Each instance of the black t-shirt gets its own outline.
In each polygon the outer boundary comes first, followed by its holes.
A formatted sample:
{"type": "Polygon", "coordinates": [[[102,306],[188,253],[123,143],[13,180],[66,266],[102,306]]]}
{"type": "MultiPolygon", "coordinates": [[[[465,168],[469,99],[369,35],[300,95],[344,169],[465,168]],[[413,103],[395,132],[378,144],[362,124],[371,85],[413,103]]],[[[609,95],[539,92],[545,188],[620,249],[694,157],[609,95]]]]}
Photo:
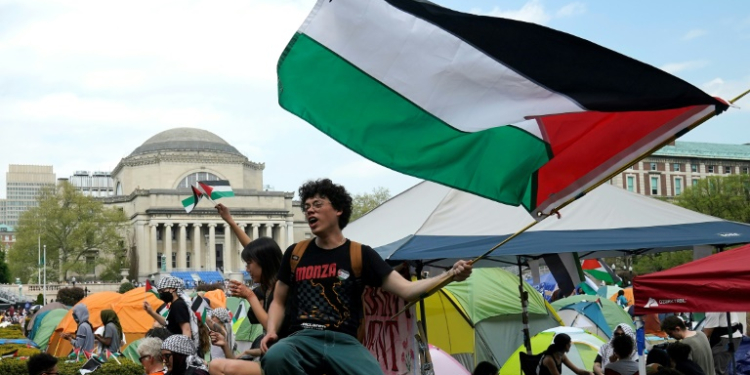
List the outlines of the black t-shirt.
{"type": "Polygon", "coordinates": [[[362,314],[362,296],[364,285],[380,287],[384,278],[394,270],[369,246],[362,246],[362,268],[361,277],[355,281],[351,265],[349,240],[339,247],[328,250],[319,248],[313,239],[308,246],[297,266],[295,275],[291,274],[290,258],[295,245],[290,246],[284,254],[278,276],[279,280],[291,287],[287,306],[290,323],[290,333],[306,328],[331,330],[346,333],[356,337],[362,314]]]}
{"type": "Polygon", "coordinates": [[[190,309],[185,302],[185,301],[178,297],[176,300],[171,303],[167,317],[167,329],[173,334],[183,334],[181,324],[186,322],[189,323],[190,321],[190,309]]]}

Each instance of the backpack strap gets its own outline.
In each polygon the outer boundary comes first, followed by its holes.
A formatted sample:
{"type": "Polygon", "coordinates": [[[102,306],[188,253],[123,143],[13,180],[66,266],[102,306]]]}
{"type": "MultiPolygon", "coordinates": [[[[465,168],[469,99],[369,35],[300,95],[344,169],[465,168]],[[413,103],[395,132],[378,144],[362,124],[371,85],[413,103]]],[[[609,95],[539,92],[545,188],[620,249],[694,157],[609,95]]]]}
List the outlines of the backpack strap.
{"type": "Polygon", "coordinates": [[[290,258],[291,274],[294,275],[298,264],[302,256],[313,239],[307,239],[302,241],[301,241],[296,244],[293,250],[292,256],[290,258]]]}
{"type": "Polygon", "coordinates": [[[351,240],[350,245],[350,258],[352,270],[355,278],[360,278],[362,270],[362,244],[351,240]]]}

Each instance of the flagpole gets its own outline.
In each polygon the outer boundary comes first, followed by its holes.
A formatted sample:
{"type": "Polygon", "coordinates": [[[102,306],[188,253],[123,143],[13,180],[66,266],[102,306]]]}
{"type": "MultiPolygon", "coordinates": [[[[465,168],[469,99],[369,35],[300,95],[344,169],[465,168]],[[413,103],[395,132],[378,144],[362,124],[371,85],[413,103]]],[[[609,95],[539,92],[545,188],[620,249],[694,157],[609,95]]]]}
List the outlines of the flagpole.
{"type": "MultiPolygon", "coordinates": [[[[556,213],[573,202],[621,173],[634,163],[642,159],[665,146],[673,141],[675,137],[670,137],[651,149],[645,152],[633,161],[624,165],[624,166],[585,190],[580,194],[570,199],[551,211],[547,214],[540,213],[541,219],[534,221],[496,245],[483,254],[470,261],[469,264],[474,264],[490,255],[494,251],[511,240],[534,226],[546,218],[556,213]]],[[[410,302],[390,318],[392,321],[396,317],[410,308],[423,299],[428,297],[452,282],[453,276],[452,272],[447,272],[441,276],[443,279],[439,284],[422,294],[415,300],[410,302]]],[[[680,133],[684,133],[693,129],[716,115],[715,111],[698,120],[686,128],[680,133]]],[[[730,105],[734,103],[750,93],[750,88],[733,99],[729,101],[730,105]]]]}

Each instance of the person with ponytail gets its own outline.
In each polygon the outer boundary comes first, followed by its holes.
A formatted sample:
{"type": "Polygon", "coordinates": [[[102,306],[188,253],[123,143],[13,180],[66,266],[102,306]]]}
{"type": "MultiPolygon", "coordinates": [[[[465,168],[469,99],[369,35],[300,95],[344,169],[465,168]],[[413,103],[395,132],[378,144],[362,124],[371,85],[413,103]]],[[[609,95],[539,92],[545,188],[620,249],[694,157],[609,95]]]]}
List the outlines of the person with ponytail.
{"type": "Polygon", "coordinates": [[[584,369],[579,369],[567,358],[566,353],[570,350],[572,343],[570,336],[564,333],[560,333],[555,336],[552,343],[545,352],[541,360],[538,375],[560,375],[562,372],[562,364],[564,364],[577,375],[592,375],[592,373],[584,369]]]}

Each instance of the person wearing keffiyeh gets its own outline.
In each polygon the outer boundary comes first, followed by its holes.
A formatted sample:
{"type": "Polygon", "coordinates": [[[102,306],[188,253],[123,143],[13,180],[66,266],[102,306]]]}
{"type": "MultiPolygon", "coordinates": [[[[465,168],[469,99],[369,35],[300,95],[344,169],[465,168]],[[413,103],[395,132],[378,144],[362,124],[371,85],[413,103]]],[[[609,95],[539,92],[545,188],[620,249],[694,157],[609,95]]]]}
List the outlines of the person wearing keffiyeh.
{"type": "Polygon", "coordinates": [[[234,352],[236,348],[236,344],[233,336],[232,325],[232,319],[228,310],[224,308],[219,308],[211,310],[210,319],[206,322],[211,329],[211,359],[224,358],[234,358],[234,352]]]}
{"type": "MultiPolygon", "coordinates": [[[[625,323],[620,323],[613,331],[613,335],[608,343],[600,347],[598,354],[594,362],[594,375],[604,375],[604,368],[615,358],[613,346],[612,344],[615,338],[622,335],[628,335],[635,343],[635,332],[629,324],[625,323]]],[[[630,359],[634,361],[637,360],[637,351],[632,352],[630,359]]]]}
{"type": "Polygon", "coordinates": [[[177,334],[169,337],[162,343],[161,350],[161,355],[167,368],[167,375],[208,375],[208,369],[204,361],[196,353],[192,340],[185,336],[177,334]]]}
{"type": "Polygon", "coordinates": [[[200,354],[200,341],[197,318],[190,309],[191,301],[184,291],[184,284],[182,280],[176,277],[168,276],[159,280],[157,287],[159,294],[159,298],[164,302],[170,304],[169,308],[169,312],[166,319],[154,311],[148,302],[144,300],[144,310],[156,320],[160,324],[165,327],[174,334],[181,334],[191,339],[194,344],[194,348],[200,354]]]}

